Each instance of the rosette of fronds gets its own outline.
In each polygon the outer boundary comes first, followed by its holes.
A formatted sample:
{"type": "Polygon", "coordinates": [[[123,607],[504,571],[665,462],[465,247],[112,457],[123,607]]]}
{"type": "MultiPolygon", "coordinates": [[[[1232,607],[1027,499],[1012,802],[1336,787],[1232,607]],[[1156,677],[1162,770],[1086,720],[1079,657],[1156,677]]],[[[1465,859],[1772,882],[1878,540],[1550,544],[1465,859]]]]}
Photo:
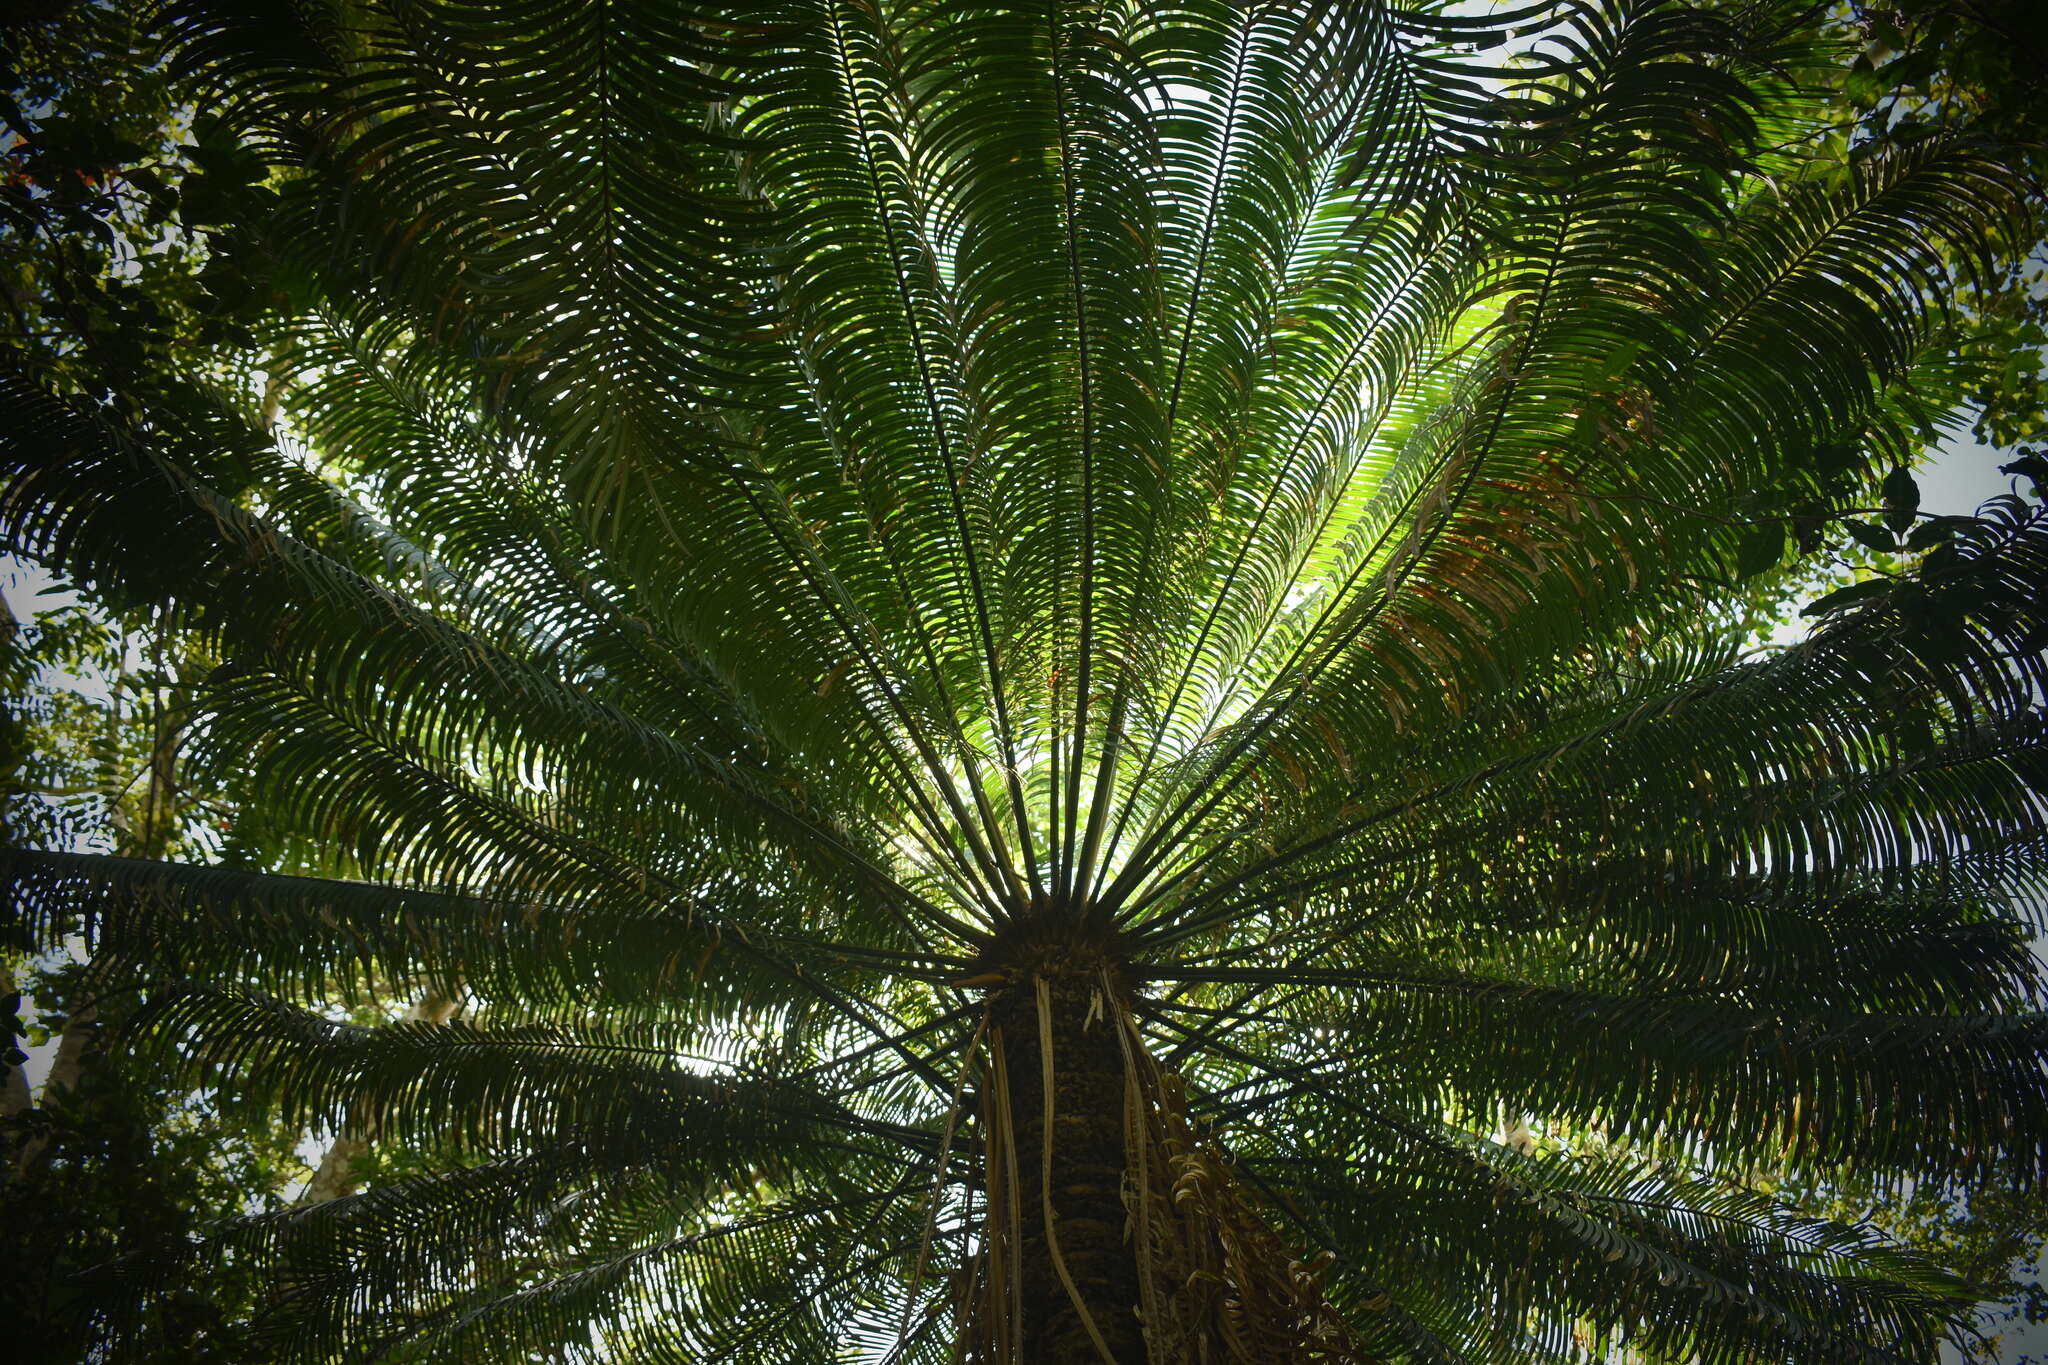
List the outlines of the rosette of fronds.
{"type": "Polygon", "coordinates": [[[1137,6],[376,0],[268,9],[192,0],[164,20],[168,60],[245,171],[215,254],[267,291],[243,359],[130,368],[89,394],[18,365],[2,381],[11,543],[115,602],[148,602],[227,661],[192,699],[188,765],[230,788],[263,856],[204,866],[11,853],[15,927],[45,942],[79,928],[150,999],[141,1038],[282,1121],[416,1150],[412,1171],[117,1268],[102,1293],[143,1293],[192,1257],[268,1266],[278,1290],[256,1327],[280,1360],[1575,1361],[1614,1348],[1711,1361],[1928,1361],[1969,1288],[1867,1228],[1804,1218],[1752,1191],[1753,1172],[2033,1186],[2048,1172],[2044,1031],[2015,891],[2039,888],[2048,520],[2018,496],[1919,528],[1898,467],[1963,384],[1940,301],[2034,231],[2022,176],[1965,129],[1838,163],[1823,156],[1828,62],[1792,6],[1548,5],[1482,20],[1374,3],[1137,6]],[[1785,646],[1744,641],[1755,594],[1881,499],[1908,545],[1785,646]],[[452,1023],[340,1024],[336,1007],[413,992],[465,999],[452,1023]]]}

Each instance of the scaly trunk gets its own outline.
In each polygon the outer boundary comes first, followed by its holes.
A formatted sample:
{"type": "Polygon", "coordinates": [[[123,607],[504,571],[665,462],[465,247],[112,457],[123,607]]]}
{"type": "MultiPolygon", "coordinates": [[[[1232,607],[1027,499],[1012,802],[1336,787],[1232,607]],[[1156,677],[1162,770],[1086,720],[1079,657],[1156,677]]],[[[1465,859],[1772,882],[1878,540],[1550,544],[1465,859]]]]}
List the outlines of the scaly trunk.
{"type": "Polygon", "coordinates": [[[993,1012],[1008,1103],[1016,1171],[1016,1237],[1022,1359],[1056,1365],[1103,1365],[1145,1365],[1147,1354],[1138,1314],[1138,1265],[1129,1239],[1124,1198],[1126,1069],[1116,1004],[1105,999],[1101,973],[1037,977],[1003,993],[993,1012]],[[1049,1071],[1052,1079],[1050,1107],[1044,1080],[1049,1071]]]}
{"type": "Polygon", "coordinates": [[[1189,1120],[1183,1084],[1147,1052],[1118,961],[1098,948],[1071,943],[1027,946],[1022,961],[973,982],[993,985],[979,1115],[983,1144],[980,1248],[963,1298],[958,1351],[976,1365],[1354,1365],[1363,1360],[1323,1296],[1319,1280],[1329,1258],[1300,1261],[1251,1200],[1228,1160],[1189,1120]]]}

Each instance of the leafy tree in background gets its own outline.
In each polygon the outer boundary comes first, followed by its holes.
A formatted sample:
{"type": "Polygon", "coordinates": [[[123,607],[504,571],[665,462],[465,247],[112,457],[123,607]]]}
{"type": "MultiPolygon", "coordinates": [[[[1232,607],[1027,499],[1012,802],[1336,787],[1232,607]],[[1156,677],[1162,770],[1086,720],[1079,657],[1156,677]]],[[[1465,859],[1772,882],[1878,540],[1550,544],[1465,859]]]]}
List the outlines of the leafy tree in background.
{"type": "MultiPolygon", "coordinates": [[[[236,1321],[258,1303],[258,1284],[248,1270],[215,1262],[145,1303],[111,1303],[90,1278],[104,1263],[195,1234],[209,1223],[271,1207],[305,1169],[292,1150],[299,1138],[221,1094],[195,1091],[173,1065],[129,1057],[118,1043],[137,1006],[128,964],[116,953],[79,953],[77,939],[24,941],[17,928],[0,942],[0,989],[14,1034],[0,1110],[0,1219],[16,1252],[0,1290],[11,1358],[38,1365],[68,1365],[95,1356],[114,1327],[137,1359],[192,1362],[247,1360],[236,1321]],[[32,1088],[23,1047],[44,1053],[32,1088]]],[[[8,166],[0,270],[10,340],[45,376],[78,378],[108,364],[190,362],[209,327],[201,284],[205,255],[169,213],[184,160],[174,132],[182,120],[168,72],[150,62],[134,15],[92,5],[67,8],[43,24],[31,13],[6,30],[8,166]]],[[[214,666],[202,642],[174,631],[172,619],[147,608],[122,614],[11,572],[4,579],[12,614],[0,620],[0,840],[13,847],[106,850],[131,858],[232,856],[249,841],[231,789],[193,790],[177,759],[194,681],[214,666]]]]}
{"type": "MultiPolygon", "coordinates": [[[[235,1316],[255,1301],[249,1275],[216,1265],[145,1305],[97,1305],[87,1273],[119,1255],[146,1252],[214,1221],[265,1207],[297,1166],[291,1136],[275,1132],[260,1114],[238,1114],[217,1095],[194,1094],[171,1067],[124,1064],[111,1044],[135,1008],[120,960],[46,952],[27,962],[7,943],[7,991],[20,987],[34,999],[31,1010],[17,993],[6,1007],[21,1045],[47,1048],[40,1086],[32,1092],[21,1066],[11,1065],[0,1107],[0,1218],[19,1253],[0,1291],[10,1327],[10,1356],[33,1365],[63,1365],[85,1359],[111,1322],[150,1360],[199,1362],[237,1359],[235,1316]]],[[[0,817],[9,844],[45,847],[107,847],[132,857],[195,852],[193,802],[175,774],[174,670],[135,634],[112,627],[76,605],[63,605],[6,621],[6,742],[0,746],[0,817]]]]}
{"type": "Polygon", "coordinates": [[[2037,1191],[2048,1166],[2047,1027],[2015,897],[2040,900],[2048,517],[2016,495],[1971,518],[1923,518],[1904,464],[2026,339],[1987,305],[2041,232],[2026,111],[1983,79],[1968,100],[1856,55],[1806,6],[1615,4],[1475,19],[1361,3],[1165,7],[338,3],[287,10],[192,0],[163,19],[165,108],[201,108],[171,175],[138,133],[102,147],[90,118],[18,110],[16,356],[0,377],[10,544],[208,658],[180,769],[233,792],[230,836],[210,862],[13,851],[9,927],[39,952],[77,925],[143,994],[133,1034],[280,1124],[375,1132],[383,1174],[361,1191],[122,1262],[96,1284],[109,1348],[150,1349],[123,1309],[220,1265],[263,1277],[237,1348],[268,1358],[1143,1360],[1925,1360],[1973,1288],[1863,1224],[1803,1217],[1752,1176],[1802,1190],[2037,1191]],[[1746,648],[1774,587],[1851,544],[1882,570],[1817,602],[1803,643],[1746,648]],[[348,1011],[460,986],[462,1020],[365,1028],[348,1011]],[[111,224],[163,222],[161,277],[111,224]],[[1901,133],[1899,100],[1941,111],[1901,133]]]}
{"type": "MultiPolygon", "coordinates": [[[[1845,113],[1853,122],[1856,150],[1909,146],[1946,130],[1968,129],[1973,136],[1995,140],[2025,165],[2037,185],[2048,163],[2048,44],[2038,36],[2039,22],[2024,0],[1904,0],[1892,5],[1853,4],[1845,17],[1847,33],[1860,48],[1839,91],[1845,113]]],[[[1972,352],[1981,370],[1969,396],[1978,410],[1976,433],[1992,445],[2009,446],[2048,434],[2048,386],[2042,383],[2044,345],[2048,345],[2048,251],[2037,244],[2030,253],[2010,259],[2005,270],[1962,290],[1959,301],[1972,317],[1960,349],[1972,352]]]]}

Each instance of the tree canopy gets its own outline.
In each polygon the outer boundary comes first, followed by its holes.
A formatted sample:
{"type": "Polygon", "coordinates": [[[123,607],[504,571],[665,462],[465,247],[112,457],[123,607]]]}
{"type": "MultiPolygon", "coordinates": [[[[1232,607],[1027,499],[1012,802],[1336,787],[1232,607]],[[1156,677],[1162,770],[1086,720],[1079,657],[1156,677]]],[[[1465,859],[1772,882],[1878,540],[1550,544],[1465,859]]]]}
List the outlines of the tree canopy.
{"type": "Polygon", "coordinates": [[[2042,236],[2041,106],[1992,7],[1860,13],[1763,0],[1466,6],[1384,3],[521,0],[175,0],[145,20],[60,16],[123,44],[20,49],[5,198],[11,341],[0,367],[0,524],[9,545],[180,650],[161,791],[223,793],[207,837],[90,851],[44,836],[3,851],[12,952],[90,945],[93,1000],[153,1065],[381,1157],[300,1206],[118,1249],[79,1304],[110,1359],[160,1348],[163,1318],[132,1313],[225,1266],[237,1323],[193,1322],[254,1359],[1125,1362],[1929,1361],[1980,1293],[1866,1219],[1818,1217],[1829,1197],[2034,1199],[2048,1174],[2048,1019],[2040,1013],[2048,615],[2048,456],[2021,451],[2013,491],[1968,517],[1923,515],[1911,464],[1972,403],[1998,440],[2035,435],[2040,305],[2015,288],[2042,236]],[[1793,632],[1760,630],[1787,597],[1847,564],[1793,632]],[[135,63],[117,97],[79,73],[108,54],[135,63]]]}

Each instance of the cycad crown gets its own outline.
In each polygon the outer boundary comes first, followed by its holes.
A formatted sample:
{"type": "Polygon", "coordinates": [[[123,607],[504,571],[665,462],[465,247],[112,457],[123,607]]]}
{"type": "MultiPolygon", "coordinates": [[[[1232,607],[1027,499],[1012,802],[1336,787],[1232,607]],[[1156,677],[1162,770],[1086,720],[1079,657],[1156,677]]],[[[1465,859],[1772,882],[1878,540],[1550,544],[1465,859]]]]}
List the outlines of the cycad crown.
{"type": "Polygon", "coordinates": [[[2012,889],[2038,887],[2048,524],[2015,497],[1827,612],[1796,646],[1742,652],[1742,604],[1914,448],[1911,414],[1955,383],[1934,298],[2031,231],[2022,176],[1998,151],[1947,135],[1838,166],[1814,152],[1833,57],[1785,5],[1537,7],[1481,20],[1355,1],[1151,6],[353,0],[295,11],[191,0],[165,21],[180,78],[275,171],[235,236],[278,300],[256,339],[278,426],[222,385],[162,371],[110,375],[111,403],[4,374],[12,542],[121,602],[161,602],[218,645],[195,755],[279,832],[268,871],[13,853],[13,916],[46,939],[87,916],[100,949],[157,979],[149,1025],[300,1122],[419,1144],[446,1168],[223,1230],[188,1255],[257,1258],[282,1286],[262,1326],[278,1358],[1122,1361],[1585,1360],[1624,1340],[1647,1359],[1926,1361],[1965,1288],[1865,1229],[1800,1218],[1744,1188],[1759,1172],[2037,1184],[2048,1169],[2044,1031],[2012,889]],[[410,988],[467,997],[455,1023],[344,1027],[321,1006],[410,988]]]}

